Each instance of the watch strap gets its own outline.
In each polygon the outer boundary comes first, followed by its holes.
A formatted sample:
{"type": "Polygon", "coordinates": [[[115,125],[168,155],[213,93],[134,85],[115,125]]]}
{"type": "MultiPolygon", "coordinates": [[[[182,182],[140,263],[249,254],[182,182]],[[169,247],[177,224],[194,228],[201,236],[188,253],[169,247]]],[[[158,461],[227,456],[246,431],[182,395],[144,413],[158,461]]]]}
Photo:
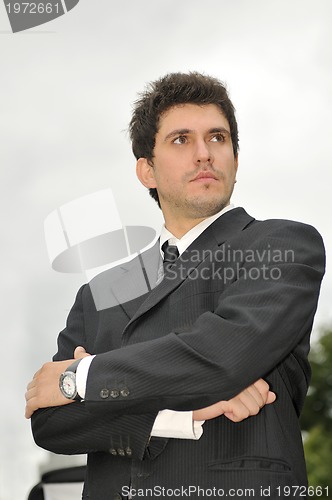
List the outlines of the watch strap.
{"type": "Polygon", "coordinates": [[[70,371],[76,374],[77,368],[81,360],[82,359],[78,359],[74,361],[66,370],[66,371],[70,371]]]}

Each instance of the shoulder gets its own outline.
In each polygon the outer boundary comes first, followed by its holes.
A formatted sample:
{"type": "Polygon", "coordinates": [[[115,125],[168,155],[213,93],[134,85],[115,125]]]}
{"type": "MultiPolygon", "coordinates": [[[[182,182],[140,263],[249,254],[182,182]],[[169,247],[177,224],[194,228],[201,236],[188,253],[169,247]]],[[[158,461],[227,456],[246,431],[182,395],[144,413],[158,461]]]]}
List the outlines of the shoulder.
{"type": "Polygon", "coordinates": [[[257,220],[255,219],[249,227],[253,232],[274,235],[287,239],[306,238],[312,239],[314,241],[323,245],[323,241],[322,237],[315,227],[305,223],[297,221],[285,219],[275,219],[257,220]]]}
{"type": "Polygon", "coordinates": [[[233,228],[239,229],[245,232],[247,238],[250,233],[263,235],[277,233],[286,237],[295,237],[298,235],[308,235],[322,241],[321,235],[319,233],[313,226],[302,222],[286,219],[279,218],[260,220],[255,218],[246,212],[244,208],[240,207],[234,207],[217,220],[223,225],[223,230],[226,223],[233,228]]]}
{"type": "Polygon", "coordinates": [[[243,241],[246,248],[260,247],[270,251],[281,252],[293,255],[293,262],[299,262],[316,267],[320,272],[324,272],[325,266],[325,251],[323,239],[319,232],[311,225],[301,222],[284,219],[269,219],[265,220],[254,220],[246,229],[243,234],[243,241]]]}
{"type": "Polygon", "coordinates": [[[252,241],[270,238],[276,238],[280,240],[286,241],[307,240],[314,245],[318,245],[320,248],[324,248],[323,240],[319,232],[311,225],[302,222],[286,219],[270,219],[262,220],[256,219],[250,215],[240,206],[226,213],[220,220],[224,219],[229,225],[233,227],[237,225],[237,229],[240,229],[240,232],[234,230],[233,235],[237,240],[238,236],[249,244],[252,241]]]}

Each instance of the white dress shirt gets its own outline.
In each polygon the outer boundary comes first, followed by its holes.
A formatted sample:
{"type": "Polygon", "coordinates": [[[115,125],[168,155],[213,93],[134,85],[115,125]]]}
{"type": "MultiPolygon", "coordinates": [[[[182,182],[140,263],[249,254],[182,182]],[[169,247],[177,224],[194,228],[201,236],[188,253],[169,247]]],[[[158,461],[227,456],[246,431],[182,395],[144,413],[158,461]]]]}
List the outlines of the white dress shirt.
{"type": "MultiPolygon", "coordinates": [[[[160,411],[156,417],[150,436],[183,439],[192,439],[196,440],[200,438],[203,432],[202,426],[205,421],[193,421],[192,416],[192,411],[177,411],[166,409],[160,411]]],[[[185,234],[182,238],[178,239],[163,225],[160,237],[160,251],[163,259],[163,252],[161,249],[162,245],[169,240],[170,244],[177,246],[180,256],[199,235],[217,219],[225,213],[234,208],[234,205],[230,204],[216,214],[207,218],[195,226],[185,234]]],[[[76,378],[78,394],[84,399],[89,368],[94,356],[90,356],[82,359],[77,368],[76,374],[76,378]]],[[[162,279],[162,269],[158,281],[162,279]]]]}

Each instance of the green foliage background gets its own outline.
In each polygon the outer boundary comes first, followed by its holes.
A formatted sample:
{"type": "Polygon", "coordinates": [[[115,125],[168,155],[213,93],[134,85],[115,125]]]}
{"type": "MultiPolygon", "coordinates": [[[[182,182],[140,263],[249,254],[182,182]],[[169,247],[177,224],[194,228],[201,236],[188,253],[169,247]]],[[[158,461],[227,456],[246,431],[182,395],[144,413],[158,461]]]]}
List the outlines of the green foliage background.
{"type": "Polygon", "coordinates": [[[307,466],[309,485],[314,487],[319,486],[324,488],[328,487],[329,496],[316,496],[311,498],[332,498],[332,330],[328,329],[324,329],[320,334],[318,342],[312,346],[309,358],[311,363],[312,371],[312,378],[308,394],[301,417],[301,426],[304,432],[304,446],[307,466]]]}

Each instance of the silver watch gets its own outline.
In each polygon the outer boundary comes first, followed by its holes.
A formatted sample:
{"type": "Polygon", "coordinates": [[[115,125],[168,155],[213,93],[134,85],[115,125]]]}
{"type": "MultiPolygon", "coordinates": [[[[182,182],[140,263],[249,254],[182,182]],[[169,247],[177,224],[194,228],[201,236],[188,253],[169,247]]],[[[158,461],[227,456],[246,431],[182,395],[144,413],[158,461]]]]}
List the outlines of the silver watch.
{"type": "Polygon", "coordinates": [[[77,367],[81,359],[78,359],[67,368],[66,371],[61,374],[59,380],[59,387],[62,394],[68,399],[73,400],[80,401],[83,399],[79,395],[77,391],[76,378],[76,373],[77,367]]]}

